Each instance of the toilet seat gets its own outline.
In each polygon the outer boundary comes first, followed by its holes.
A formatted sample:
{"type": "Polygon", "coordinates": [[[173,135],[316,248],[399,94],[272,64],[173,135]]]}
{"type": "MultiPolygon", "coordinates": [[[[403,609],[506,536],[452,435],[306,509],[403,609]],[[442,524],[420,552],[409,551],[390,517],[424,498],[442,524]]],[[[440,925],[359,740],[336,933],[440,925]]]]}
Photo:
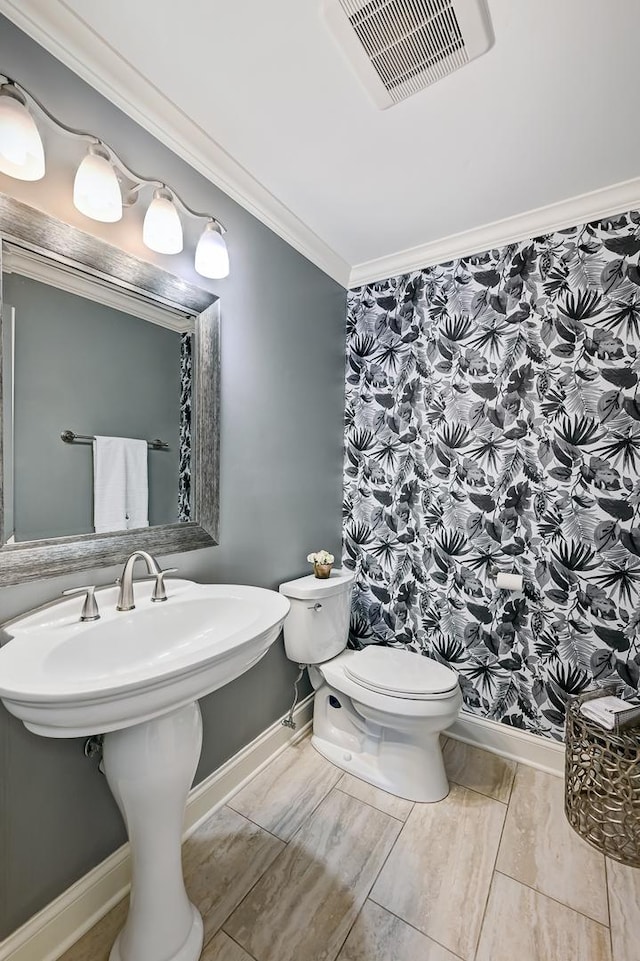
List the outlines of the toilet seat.
{"type": "MultiPolygon", "coordinates": [[[[330,660],[315,666],[328,685],[357,702],[392,715],[417,718],[437,715],[447,710],[450,703],[460,698],[460,690],[455,673],[451,671],[454,680],[450,689],[446,692],[427,694],[423,693],[419,696],[387,690],[376,690],[351,676],[355,665],[355,673],[360,673],[354,663],[362,657],[363,652],[347,650],[330,660]]],[[[408,656],[408,652],[397,652],[404,656],[408,656]]]]}
{"type": "Polygon", "coordinates": [[[400,649],[387,648],[379,646],[370,646],[356,653],[344,667],[345,674],[355,683],[372,691],[392,697],[425,700],[439,696],[448,695],[457,688],[458,682],[455,673],[445,666],[426,656],[400,649]]]}

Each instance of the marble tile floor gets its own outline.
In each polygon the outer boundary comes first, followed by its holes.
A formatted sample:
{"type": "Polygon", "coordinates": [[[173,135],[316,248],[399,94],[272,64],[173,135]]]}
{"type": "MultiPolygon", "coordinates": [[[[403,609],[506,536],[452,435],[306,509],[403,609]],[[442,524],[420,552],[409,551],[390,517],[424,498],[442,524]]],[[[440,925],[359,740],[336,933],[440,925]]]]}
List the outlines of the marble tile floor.
{"type": "MultiPolygon", "coordinates": [[[[184,845],[184,865],[189,895],[204,917],[205,947],[201,961],[560,961],[640,961],[640,871],[609,861],[577,837],[564,820],[561,780],[448,738],[443,751],[452,786],[449,796],[437,805],[414,804],[391,796],[341,772],[314,751],[308,738],[290,747],[201,826],[184,845]]],[[[127,909],[123,901],[64,955],[62,961],[105,961],[127,909]]]]}

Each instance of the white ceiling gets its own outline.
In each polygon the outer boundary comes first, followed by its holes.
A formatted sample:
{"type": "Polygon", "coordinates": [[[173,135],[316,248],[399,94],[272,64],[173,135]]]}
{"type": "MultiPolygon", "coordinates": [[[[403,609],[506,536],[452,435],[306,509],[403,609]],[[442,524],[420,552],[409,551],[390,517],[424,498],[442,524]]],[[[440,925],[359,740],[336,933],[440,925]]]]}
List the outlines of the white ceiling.
{"type": "Polygon", "coordinates": [[[139,98],[161,95],[169,105],[154,116],[150,106],[135,117],[155,132],[173,133],[177,149],[262,219],[344,283],[391,266],[413,265],[448,238],[502,220],[639,177],[640,125],[637,121],[637,38],[640,33],[640,4],[633,0],[488,0],[496,40],[486,55],[399,105],[383,112],[373,105],[342,57],[323,22],[320,0],[108,0],[0,0],[1,10],[133,115],[137,111],[131,86],[139,85],[139,98]]]}

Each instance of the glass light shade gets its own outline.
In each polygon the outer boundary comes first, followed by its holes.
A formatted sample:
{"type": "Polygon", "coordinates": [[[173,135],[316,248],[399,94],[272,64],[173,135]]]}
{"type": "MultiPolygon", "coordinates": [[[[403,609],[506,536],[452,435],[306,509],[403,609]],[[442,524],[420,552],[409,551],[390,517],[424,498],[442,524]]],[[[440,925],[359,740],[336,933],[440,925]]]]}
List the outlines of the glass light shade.
{"type": "Polygon", "coordinates": [[[228,276],[230,267],[227,246],[219,226],[214,222],[209,222],[205,228],[196,247],[195,258],[195,270],[202,276],[212,279],[222,279],[228,276]]]}
{"type": "Polygon", "coordinates": [[[162,189],[156,189],[145,216],[143,226],[143,242],[151,250],[164,254],[177,254],[183,250],[183,233],[180,218],[169,191],[162,189]]]}
{"type": "Polygon", "coordinates": [[[91,145],[87,154],[79,165],[74,181],[73,198],[75,207],[86,216],[94,220],[107,223],[113,223],[121,220],[123,214],[121,189],[115,171],[105,150],[95,145],[91,145]]]}
{"type": "Polygon", "coordinates": [[[0,88],[0,171],[13,178],[28,181],[40,180],[45,174],[45,159],[42,141],[35,122],[22,98],[4,88],[0,88]]]}

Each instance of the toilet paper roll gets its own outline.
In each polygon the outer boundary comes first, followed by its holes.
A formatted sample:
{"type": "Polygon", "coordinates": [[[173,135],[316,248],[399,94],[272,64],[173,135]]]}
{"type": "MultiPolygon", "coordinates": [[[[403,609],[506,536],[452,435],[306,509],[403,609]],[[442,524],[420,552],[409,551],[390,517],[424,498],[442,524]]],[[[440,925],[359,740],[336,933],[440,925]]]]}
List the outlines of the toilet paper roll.
{"type": "Polygon", "coordinates": [[[523,587],[523,579],[522,575],[499,572],[496,577],[496,583],[497,587],[506,590],[521,591],[523,587]]]}

